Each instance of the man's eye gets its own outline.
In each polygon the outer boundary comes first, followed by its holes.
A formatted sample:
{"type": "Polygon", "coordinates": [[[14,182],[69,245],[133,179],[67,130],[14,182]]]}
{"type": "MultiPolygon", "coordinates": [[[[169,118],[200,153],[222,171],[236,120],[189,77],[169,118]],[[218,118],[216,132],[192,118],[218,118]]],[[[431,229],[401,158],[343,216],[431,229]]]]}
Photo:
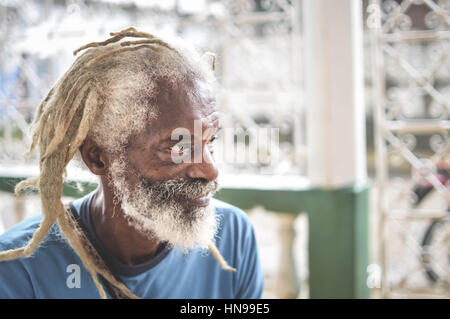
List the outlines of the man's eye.
{"type": "Polygon", "coordinates": [[[210,144],[211,143],[217,139],[218,137],[218,135],[214,135],[210,140],[210,144]]]}
{"type": "Polygon", "coordinates": [[[215,142],[218,137],[217,135],[214,135],[210,140],[208,144],[207,143],[207,147],[210,153],[213,154],[214,152],[215,144],[216,144],[215,142]]]}
{"type": "Polygon", "coordinates": [[[190,149],[190,145],[184,144],[177,144],[175,145],[169,148],[170,152],[183,153],[190,149]]]}

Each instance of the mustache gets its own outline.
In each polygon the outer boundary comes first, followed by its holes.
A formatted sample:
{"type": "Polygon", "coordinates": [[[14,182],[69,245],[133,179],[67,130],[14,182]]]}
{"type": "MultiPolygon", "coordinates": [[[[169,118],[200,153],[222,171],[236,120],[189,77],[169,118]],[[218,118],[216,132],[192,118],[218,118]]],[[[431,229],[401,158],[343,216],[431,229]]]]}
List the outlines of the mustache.
{"type": "Polygon", "coordinates": [[[217,180],[211,182],[203,179],[184,180],[180,179],[173,179],[162,182],[156,184],[149,179],[142,176],[139,177],[140,185],[147,191],[151,193],[154,198],[161,201],[184,198],[187,199],[192,199],[204,196],[210,193],[212,195],[217,192],[220,188],[219,184],[217,180]]]}

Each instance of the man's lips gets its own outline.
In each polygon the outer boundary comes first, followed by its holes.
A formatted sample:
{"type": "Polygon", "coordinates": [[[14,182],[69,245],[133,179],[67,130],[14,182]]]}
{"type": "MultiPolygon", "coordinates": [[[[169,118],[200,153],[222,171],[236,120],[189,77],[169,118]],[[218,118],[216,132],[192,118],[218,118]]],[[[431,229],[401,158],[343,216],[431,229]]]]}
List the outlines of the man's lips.
{"type": "Polygon", "coordinates": [[[190,206],[203,207],[205,207],[209,205],[211,197],[210,194],[202,196],[192,199],[185,199],[186,203],[190,206]]]}

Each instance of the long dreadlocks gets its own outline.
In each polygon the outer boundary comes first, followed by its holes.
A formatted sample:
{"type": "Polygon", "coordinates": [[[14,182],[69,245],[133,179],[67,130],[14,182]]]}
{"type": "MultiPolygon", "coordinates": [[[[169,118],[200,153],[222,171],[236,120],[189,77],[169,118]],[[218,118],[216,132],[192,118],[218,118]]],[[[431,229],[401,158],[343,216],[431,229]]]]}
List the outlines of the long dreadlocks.
{"type": "MultiPolygon", "coordinates": [[[[61,201],[62,191],[66,168],[88,135],[111,152],[117,152],[132,133],[142,129],[146,120],[157,118],[157,113],[154,106],[149,104],[156,91],[156,80],[163,78],[174,80],[200,78],[210,81],[213,77],[210,70],[196,53],[190,49],[180,50],[151,34],[139,31],[132,27],[115,33],[110,33],[111,37],[103,42],[95,42],[87,44],[74,51],[74,55],[84,50],[89,49],[79,56],[70,68],[54,86],[38,107],[32,126],[33,134],[31,146],[25,157],[29,156],[38,144],[40,152],[40,176],[17,183],[15,190],[16,194],[27,188],[38,188],[40,192],[43,218],[41,223],[26,246],[0,252],[0,261],[24,257],[31,255],[48,233],[56,221],[60,229],[91,275],[102,299],[107,297],[99,279],[99,274],[122,294],[130,298],[137,298],[125,285],[117,280],[99,261],[86,244],[82,234],[69,217],[70,213],[61,201]],[[139,39],[134,41],[120,41],[126,37],[139,39]]],[[[225,261],[212,241],[208,246],[212,254],[224,269],[235,271],[225,261]]],[[[213,56],[213,70],[215,66],[215,56],[213,56]]]]}

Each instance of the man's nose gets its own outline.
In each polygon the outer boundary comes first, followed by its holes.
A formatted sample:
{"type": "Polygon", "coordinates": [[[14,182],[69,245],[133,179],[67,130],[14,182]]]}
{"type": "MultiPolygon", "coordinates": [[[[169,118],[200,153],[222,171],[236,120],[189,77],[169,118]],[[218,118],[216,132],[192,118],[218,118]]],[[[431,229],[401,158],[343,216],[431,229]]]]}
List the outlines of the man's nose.
{"type": "Polygon", "coordinates": [[[193,179],[196,178],[201,178],[207,180],[211,182],[217,179],[218,175],[218,170],[213,158],[211,154],[207,148],[206,148],[204,152],[202,157],[197,160],[197,164],[195,160],[188,168],[187,173],[188,177],[193,179]]]}

